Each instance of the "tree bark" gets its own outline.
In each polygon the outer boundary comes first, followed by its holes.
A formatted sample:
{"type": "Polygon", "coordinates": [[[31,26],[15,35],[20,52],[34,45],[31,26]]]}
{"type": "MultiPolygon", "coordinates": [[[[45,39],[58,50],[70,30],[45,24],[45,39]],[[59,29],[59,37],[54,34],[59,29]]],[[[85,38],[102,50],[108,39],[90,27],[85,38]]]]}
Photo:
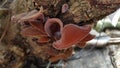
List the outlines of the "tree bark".
{"type": "Polygon", "coordinates": [[[53,18],[57,18],[61,19],[64,25],[71,23],[78,25],[83,25],[88,24],[95,23],[99,20],[112,13],[120,7],[120,0],[96,0],[98,1],[94,0],[32,0],[34,1],[28,0],[4,0],[6,1],[0,1],[5,3],[4,4],[0,3],[1,4],[2,4],[0,11],[0,50],[0,67],[3,68],[28,68],[28,66],[32,65],[32,64],[39,68],[42,68],[41,65],[48,63],[48,56],[46,52],[46,50],[49,50],[49,46],[45,46],[47,45],[51,45],[51,43],[44,44],[40,44],[40,46],[36,45],[36,43],[32,41],[36,39],[34,39],[30,37],[25,37],[25,38],[20,35],[21,27],[20,29],[20,24],[16,24],[10,21],[11,17],[14,15],[20,14],[21,13],[28,12],[35,9],[36,10],[41,10],[42,7],[42,11],[46,17],[53,18]],[[3,8],[5,8],[8,10],[4,10],[3,12],[3,8]]]}

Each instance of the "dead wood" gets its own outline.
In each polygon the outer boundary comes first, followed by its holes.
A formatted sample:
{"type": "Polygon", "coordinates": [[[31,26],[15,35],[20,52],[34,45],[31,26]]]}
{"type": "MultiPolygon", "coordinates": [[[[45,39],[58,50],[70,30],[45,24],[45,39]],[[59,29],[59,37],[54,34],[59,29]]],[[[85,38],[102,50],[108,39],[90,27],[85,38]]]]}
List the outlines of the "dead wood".
{"type": "MultiPolygon", "coordinates": [[[[18,22],[14,23],[8,19],[11,16],[26,12],[27,13],[31,11],[32,10],[41,10],[47,19],[48,18],[58,18],[62,21],[64,25],[71,23],[81,26],[82,25],[88,24],[95,23],[99,20],[110,14],[116,10],[120,7],[120,0],[97,0],[99,1],[93,0],[32,0],[34,1],[28,0],[11,0],[11,2],[6,2],[6,3],[2,5],[3,7],[9,9],[10,13],[4,17],[0,18],[0,37],[3,37],[1,38],[0,39],[0,67],[3,68],[28,68],[28,66],[33,65],[34,65],[39,68],[43,68],[39,65],[42,65],[48,63],[49,53],[51,54],[49,55],[55,55],[58,53],[60,54],[66,52],[67,50],[62,51],[56,50],[55,49],[51,47],[53,41],[51,41],[48,43],[41,43],[39,44],[35,42],[36,40],[36,38],[32,37],[25,37],[20,34],[21,29],[21,25],[18,22]],[[11,23],[7,25],[5,24],[9,23],[9,22],[11,23]],[[9,27],[7,26],[9,25],[9,27]]],[[[2,13],[3,15],[7,13],[2,13]]],[[[0,11],[0,15],[1,17],[1,13],[0,11]]]]}

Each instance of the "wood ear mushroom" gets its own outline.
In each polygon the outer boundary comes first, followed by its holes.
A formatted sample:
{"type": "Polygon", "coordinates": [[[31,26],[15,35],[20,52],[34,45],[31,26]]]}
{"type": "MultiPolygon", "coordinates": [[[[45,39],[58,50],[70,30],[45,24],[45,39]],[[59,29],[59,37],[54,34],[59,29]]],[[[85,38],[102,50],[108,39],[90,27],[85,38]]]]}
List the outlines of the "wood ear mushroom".
{"type": "Polygon", "coordinates": [[[66,25],[63,29],[61,33],[61,37],[60,40],[57,41],[53,43],[53,47],[59,50],[67,49],[71,47],[75,44],[84,39],[89,33],[91,29],[90,25],[89,27],[88,25],[79,27],[79,26],[73,24],[70,24],[66,25]]]}
{"type": "Polygon", "coordinates": [[[56,18],[50,18],[52,19],[48,19],[46,22],[44,27],[45,31],[48,35],[48,36],[53,37],[54,37],[56,40],[60,38],[61,33],[60,32],[62,31],[63,27],[63,23],[60,19],[56,18]]]}

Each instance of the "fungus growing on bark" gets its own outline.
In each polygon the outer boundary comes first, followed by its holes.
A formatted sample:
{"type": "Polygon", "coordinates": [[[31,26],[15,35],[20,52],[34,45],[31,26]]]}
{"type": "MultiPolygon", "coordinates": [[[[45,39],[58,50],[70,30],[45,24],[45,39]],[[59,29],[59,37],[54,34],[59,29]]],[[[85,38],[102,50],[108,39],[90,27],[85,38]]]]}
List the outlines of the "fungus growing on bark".
{"type": "MultiPolygon", "coordinates": [[[[85,46],[85,43],[95,37],[89,34],[89,33],[91,29],[92,28],[88,25],[83,26],[79,26],[74,24],[68,24],[64,25],[64,23],[60,20],[62,19],[56,18],[52,18],[48,16],[46,17],[41,11],[35,12],[37,11],[32,11],[30,12],[26,15],[26,13],[22,14],[21,13],[19,17],[17,17],[15,21],[19,22],[21,25],[21,27],[25,26],[25,25],[28,27],[21,28],[21,34],[24,38],[26,36],[35,38],[37,42],[36,42],[38,45],[42,43],[48,43],[52,45],[48,46],[48,49],[46,49],[46,54],[50,55],[49,56],[49,59],[47,59],[51,62],[55,62],[61,59],[65,60],[66,59],[72,55],[73,50],[73,46],[74,44],[78,44],[77,46],[81,48],[85,46]],[[49,49],[51,50],[48,50],[49,49]]],[[[63,4],[62,9],[61,7],[61,12],[64,13],[68,10],[68,6],[67,4],[63,4]]],[[[14,18],[13,19],[14,21],[14,18]]]]}
{"type": "Polygon", "coordinates": [[[70,48],[71,47],[75,44],[84,39],[89,33],[91,29],[92,28],[88,25],[79,27],[79,26],[73,24],[69,24],[67,25],[63,28],[63,29],[61,33],[62,33],[61,36],[60,40],[57,41],[53,43],[53,47],[59,50],[66,49],[70,48]]]}
{"type": "Polygon", "coordinates": [[[35,10],[33,10],[29,12],[25,12],[17,15],[12,16],[11,19],[12,22],[19,22],[23,21],[23,18],[25,22],[25,19],[31,19],[29,18],[34,16],[32,15],[34,15],[39,11],[35,10]]]}
{"type": "Polygon", "coordinates": [[[68,10],[69,7],[68,4],[63,4],[62,7],[61,12],[64,13],[68,10]]]}
{"type": "Polygon", "coordinates": [[[43,36],[47,36],[47,34],[43,33],[42,32],[38,30],[33,27],[29,27],[22,29],[21,34],[21,35],[26,36],[34,36],[32,37],[38,36],[36,37],[43,36]]]}
{"type": "Polygon", "coordinates": [[[49,59],[50,62],[55,62],[62,59],[63,60],[65,60],[72,55],[73,51],[73,48],[72,47],[68,49],[63,53],[58,54],[50,58],[49,59]]]}
{"type": "Polygon", "coordinates": [[[76,45],[81,48],[85,47],[86,42],[91,40],[96,36],[89,34],[88,34],[85,38],[80,41],[78,41],[80,42],[76,45]]]}
{"type": "Polygon", "coordinates": [[[48,19],[46,22],[44,27],[46,32],[48,35],[48,36],[53,37],[55,38],[53,39],[57,39],[56,40],[60,38],[61,33],[60,32],[62,31],[63,27],[63,23],[60,19],[56,18],[50,18],[52,19],[48,19]]]}

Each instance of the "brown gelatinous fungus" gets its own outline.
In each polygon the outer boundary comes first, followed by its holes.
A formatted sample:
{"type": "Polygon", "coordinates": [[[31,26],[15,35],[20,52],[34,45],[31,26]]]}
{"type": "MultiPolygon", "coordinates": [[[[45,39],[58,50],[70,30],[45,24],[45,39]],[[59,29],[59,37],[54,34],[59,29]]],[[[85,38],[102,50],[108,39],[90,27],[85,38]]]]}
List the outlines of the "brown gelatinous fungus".
{"type": "Polygon", "coordinates": [[[73,50],[73,48],[70,48],[68,49],[63,53],[58,54],[49,58],[50,63],[51,62],[55,62],[62,59],[63,60],[65,60],[71,56],[72,56],[73,50]]]}
{"type": "Polygon", "coordinates": [[[44,29],[43,22],[41,22],[37,20],[30,20],[29,22],[31,26],[32,26],[36,29],[42,32],[43,33],[45,33],[44,29]]]}
{"type": "Polygon", "coordinates": [[[54,56],[58,54],[59,52],[59,51],[51,47],[48,49],[47,50],[47,54],[51,56],[54,56]]]}
{"type": "Polygon", "coordinates": [[[81,48],[85,47],[86,42],[91,40],[96,36],[89,34],[76,45],[81,48]]]}
{"type": "Polygon", "coordinates": [[[40,11],[35,10],[28,13],[28,14],[20,19],[19,22],[22,22],[30,20],[39,20],[40,22],[44,22],[44,16],[42,12],[40,11]]]}
{"type": "Polygon", "coordinates": [[[82,26],[80,27],[76,25],[72,24],[67,24],[69,25],[66,25],[63,29],[61,33],[62,33],[61,36],[60,40],[57,41],[53,43],[53,47],[59,50],[67,49],[71,47],[75,44],[84,39],[89,33],[91,29],[92,28],[88,25],[82,26]]]}
{"type": "Polygon", "coordinates": [[[25,19],[29,19],[30,18],[39,11],[35,10],[31,10],[33,11],[21,13],[17,15],[12,16],[11,19],[12,22],[20,22],[18,23],[23,22],[23,19],[25,22],[25,19]]]}
{"type": "MultiPolygon", "coordinates": [[[[41,68],[40,65],[44,65],[45,64],[41,64],[42,61],[46,62],[45,60],[52,62],[55,62],[62,59],[63,60],[67,60],[71,55],[72,57],[74,47],[72,46],[74,45],[81,48],[85,47],[86,42],[95,37],[91,35],[90,36],[89,32],[91,29],[91,27],[89,26],[77,26],[80,25],[84,25],[94,23],[101,19],[110,14],[116,10],[120,7],[120,0],[32,0],[34,3],[34,7],[32,8],[31,9],[32,5],[29,5],[29,4],[31,0],[23,0],[23,2],[21,2],[20,6],[15,6],[18,9],[14,11],[14,10],[14,6],[11,11],[13,11],[12,13],[17,13],[17,11],[21,12],[22,8],[25,11],[29,6],[31,11],[16,15],[11,18],[11,21],[16,22],[22,24],[17,28],[21,27],[16,34],[18,34],[18,35],[15,35],[15,42],[14,40],[15,45],[20,45],[20,47],[18,46],[16,46],[22,50],[24,55],[20,57],[20,61],[22,57],[23,60],[20,62],[16,62],[17,64],[20,63],[20,65],[24,65],[21,63],[25,61],[22,61],[27,59],[25,58],[29,58],[29,56],[34,56],[41,59],[40,64],[35,61],[32,61],[28,62],[29,66],[25,68],[30,68],[30,64],[31,65],[34,64],[38,64],[39,67],[36,66],[36,68],[41,68]],[[20,37],[19,34],[17,33],[21,33],[20,37]],[[16,43],[16,38],[18,39],[16,43]],[[24,1],[25,3],[25,4],[23,3],[24,1]],[[27,2],[27,6],[26,4],[27,2]],[[24,7],[25,5],[25,9],[24,7]],[[19,9],[20,7],[20,11],[19,9]]],[[[6,65],[1,64],[5,67],[4,68],[21,68],[14,65],[13,66],[15,67],[6,67],[6,65]]],[[[12,35],[14,30],[11,31],[8,31],[8,35],[12,35]]],[[[5,64],[11,65],[11,63],[5,61],[5,64]]],[[[16,53],[15,55],[15,59],[18,57],[16,53]]],[[[15,53],[19,51],[19,49],[18,48],[15,52],[15,53]]],[[[11,50],[11,48],[7,49],[10,50],[11,50]]],[[[8,37],[6,36],[6,38],[10,38],[8,37]]],[[[10,45],[12,44],[10,41],[10,45]]],[[[9,57],[8,55],[8,59],[9,61],[9,57]]],[[[11,5],[10,9],[12,7],[11,5]]],[[[16,25],[15,29],[17,27],[16,25]]],[[[13,46],[14,45],[10,46],[13,47],[13,46]]],[[[3,68],[4,67],[0,67],[1,68],[3,68]]],[[[20,0],[15,0],[18,1],[20,0]]]]}
{"type": "Polygon", "coordinates": [[[41,36],[38,40],[39,43],[45,43],[50,41],[50,38],[47,36],[41,36]]]}
{"type": "Polygon", "coordinates": [[[47,36],[54,37],[55,39],[59,39],[61,34],[59,33],[62,31],[63,27],[63,23],[60,19],[56,18],[50,18],[52,19],[48,19],[45,24],[44,29],[45,27],[45,32],[49,35],[47,36]]]}
{"type": "Polygon", "coordinates": [[[68,10],[69,7],[68,4],[63,4],[62,7],[61,12],[64,13],[68,10]]]}
{"type": "Polygon", "coordinates": [[[15,15],[11,17],[11,21],[16,23],[17,22],[23,17],[27,15],[27,12],[23,13],[20,14],[16,15],[15,15]]]}
{"type": "Polygon", "coordinates": [[[21,34],[21,35],[26,36],[31,36],[36,37],[34,36],[38,37],[43,36],[47,36],[47,34],[43,33],[42,32],[38,30],[33,27],[28,27],[24,29],[22,29],[21,34]]]}

